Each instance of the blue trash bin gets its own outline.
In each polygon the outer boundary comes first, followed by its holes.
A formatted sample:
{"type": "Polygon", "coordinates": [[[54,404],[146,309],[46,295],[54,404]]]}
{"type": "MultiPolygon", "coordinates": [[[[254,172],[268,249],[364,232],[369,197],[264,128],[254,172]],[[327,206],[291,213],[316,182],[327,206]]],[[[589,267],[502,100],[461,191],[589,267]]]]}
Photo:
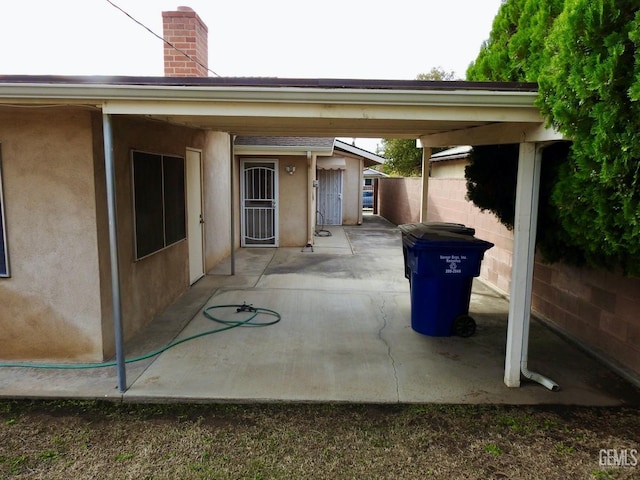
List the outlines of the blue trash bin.
{"type": "MultiPolygon", "coordinates": [[[[459,223],[441,222],[421,222],[423,223],[405,224],[399,225],[398,227],[401,231],[404,237],[412,232],[423,231],[426,229],[439,230],[471,236],[475,235],[475,229],[459,223]]],[[[411,282],[411,277],[409,268],[407,264],[407,254],[406,247],[403,241],[403,251],[405,271],[405,277],[411,282]]]]}
{"type": "Polygon", "coordinates": [[[480,274],[480,267],[484,254],[493,244],[475,237],[467,232],[457,233],[443,229],[434,228],[424,224],[402,225],[403,241],[403,249],[406,253],[405,268],[410,274],[411,306],[411,326],[414,331],[429,336],[450,336],[454,334],[466,337],[475,333],[475,322],[468,314],[473,278],[480,274]]]}

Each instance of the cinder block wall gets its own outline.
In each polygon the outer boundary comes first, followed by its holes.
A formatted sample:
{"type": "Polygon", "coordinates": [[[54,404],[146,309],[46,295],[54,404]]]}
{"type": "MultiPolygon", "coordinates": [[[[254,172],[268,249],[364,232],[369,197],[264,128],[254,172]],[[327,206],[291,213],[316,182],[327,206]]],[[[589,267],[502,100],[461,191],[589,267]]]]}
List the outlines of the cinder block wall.
{"type": "Polygon", "coordinates": [[[391,222],[397,225],[408,223],[416,223],[420,221],[420,207],[422,195],[422,179],[413,177],[411,178],[382,178],[378,180],[379,184],[378,194],[379,202],[379,214],[391,222]]]}
{"type": "Polygon", "coordinates": [[[513,234],[498,222],[494,214],[482,212],[470,202],[466,200],[466,180],[458,178],[429,178],[429,187],[427,221],[450,222],[461,223],[476,229],[476,237],[494,243],[494,247],[488,250],[485,254],[481,269],[481,277],[507,295],[510,289],[513,243],[513,234]]]}
{"type": "Polygon", "coordinates": [[[578,339],[587,346],[611,359],[640,378],[640,279],[625,277],[604,271],[571,267],[560,264],[547,265],[541,262],[537,256],[534,270],[533,309],[537,314],[557,327],[562,331],[578,339]]]}
{"type": "MultiPolygon", "coordinates": [[[[628,278],[608,272],[574,268],[562,264],[546,265],[537,257],[534,271],[534,285],[532,303],[534,313],[620,367],[629,371],[634,376],[640,378],[640,278],[628,278]]],[[[429,185],[428,221],[458,222],[475,228],[477,237],[494,243],[495,247],[486,252],[481,271],[481,278],[508,294],[510,289],[513,243],[513,235],[489,213],[482,213],[466,199],[466,186],[464,178],[430,178],[429,185]]],[[[411,201],[418,206],[421,197],[417,196],[411,201]]],[[[387,203],[387,198],[381,196],[381,204],[387,203]]]]}

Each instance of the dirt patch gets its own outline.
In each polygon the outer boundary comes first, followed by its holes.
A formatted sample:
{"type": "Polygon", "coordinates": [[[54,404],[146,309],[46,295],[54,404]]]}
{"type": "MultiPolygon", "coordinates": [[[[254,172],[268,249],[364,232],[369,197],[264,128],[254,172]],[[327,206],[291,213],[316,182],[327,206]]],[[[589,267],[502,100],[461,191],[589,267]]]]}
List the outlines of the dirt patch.
{"type": "Polygon", "coordinates": [[[406,479],[440,478],[445,479],[589,479],[640,479],[640,409],[628,408],[520,407],[500,406],[299,404],[243,405],[129,405],[95,402],[9,402],[0,403],[0,478],[61,479],[175,479],[207,478],[218,479],[349,479],[353,478],[406,479]]]}

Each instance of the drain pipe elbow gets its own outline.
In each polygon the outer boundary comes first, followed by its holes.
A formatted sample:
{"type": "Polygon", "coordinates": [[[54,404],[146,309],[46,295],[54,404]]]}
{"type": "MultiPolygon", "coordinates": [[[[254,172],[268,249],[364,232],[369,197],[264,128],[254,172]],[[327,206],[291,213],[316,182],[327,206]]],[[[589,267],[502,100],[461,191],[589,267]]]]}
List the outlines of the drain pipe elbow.
{"type": "Polygon", "coordinates": [[[536,382],[553,392],[556,392],[560,390],[560,386],[552,380],[538,373],[531,371],[527,368],[527,361],[523,360],[521,363],[521,372],[523,376],[529,380],[536,382]]]}

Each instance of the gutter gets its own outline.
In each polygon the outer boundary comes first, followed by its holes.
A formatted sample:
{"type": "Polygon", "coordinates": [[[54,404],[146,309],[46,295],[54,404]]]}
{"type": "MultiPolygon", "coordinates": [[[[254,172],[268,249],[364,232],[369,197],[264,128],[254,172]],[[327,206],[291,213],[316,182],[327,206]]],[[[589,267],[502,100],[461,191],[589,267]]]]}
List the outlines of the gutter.
{"type": "Polygon", "coordinates": [[[0,101],[5,100],[22,103],[63,102],[79,102],[99,105],[109,101],[152,101],[162,103],[179,101],[205,103],[216,102],[279,103],[283,102],[304,104],[323,103],[349,105],[426,106],[507,107],[519,108],[528,107],[537,112],[534,102],[538,96],[536,91],[468,90],[463,89],[447,91],[439,90],[382,89],[285,87],[225,86],[212,86],[190,85],[186,86],[144,85],[11,83],[0,83],[0,101]]]}

